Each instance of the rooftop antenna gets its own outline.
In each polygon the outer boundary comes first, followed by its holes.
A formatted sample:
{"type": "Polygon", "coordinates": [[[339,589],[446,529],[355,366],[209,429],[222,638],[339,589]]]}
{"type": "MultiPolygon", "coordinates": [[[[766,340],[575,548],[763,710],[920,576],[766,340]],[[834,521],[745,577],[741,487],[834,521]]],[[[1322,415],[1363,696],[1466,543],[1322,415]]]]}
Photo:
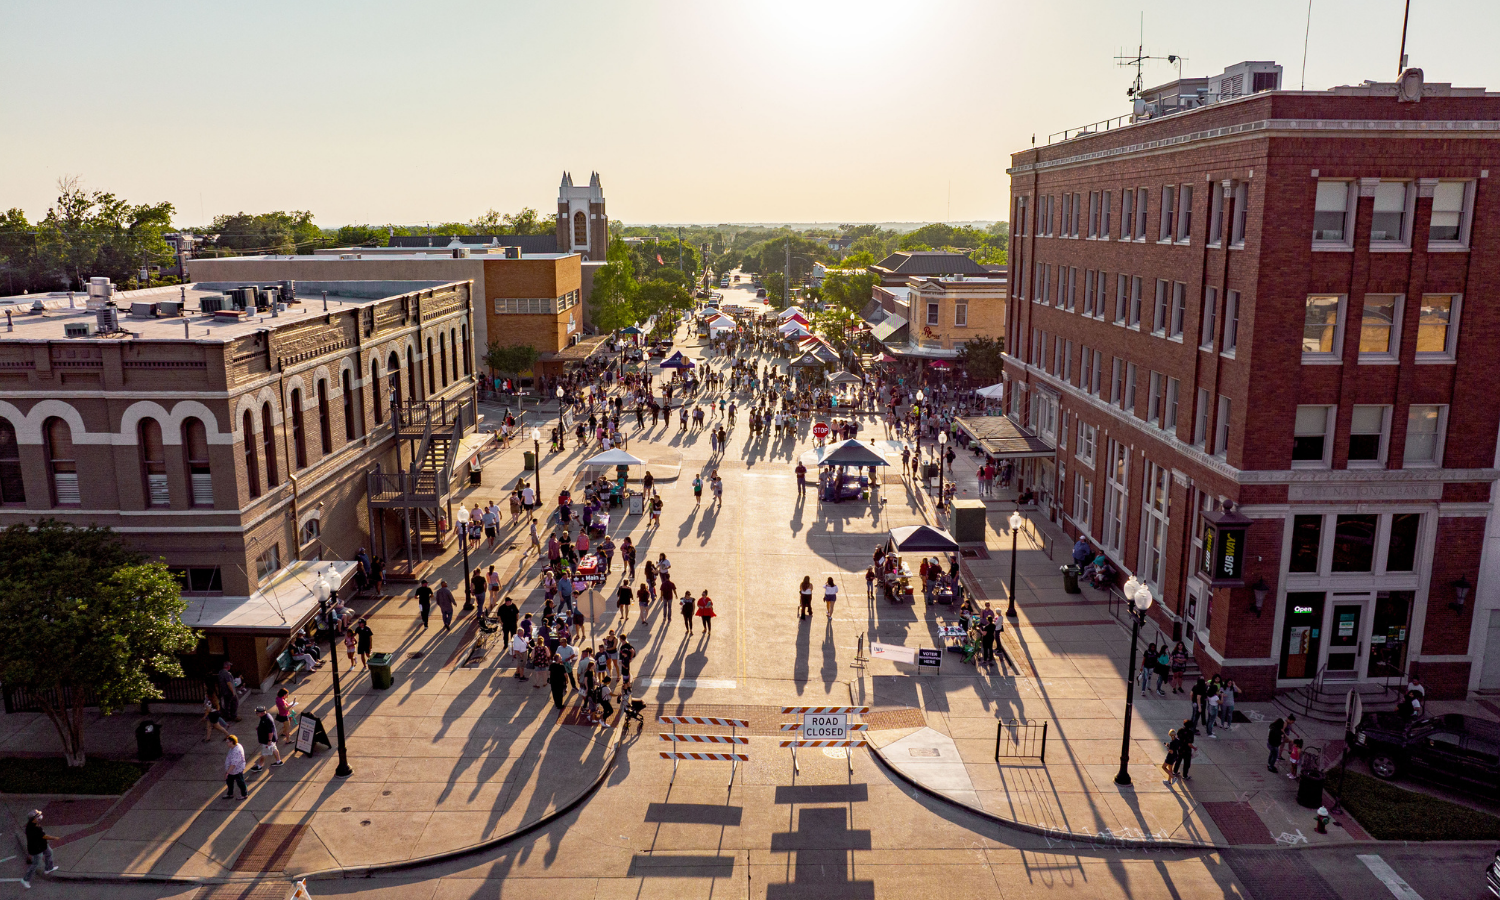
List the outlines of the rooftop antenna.
{"type": "Polygon", "coordinates": [[[1312,0],[1309,0],[1304,42],[1304,52],[1302,64],[1301,82],[1299,90],[1305,91],[1305,75],[1309,40],[1310,36],[1310,24],[1312,8],[1312,0]]]}
{"type": "Polygon", "coordinates": [[[1410,0],[1406,0],[1404,8],[1402,37],[1398,68],[1398,76],[1407,68],[1407,55],[1405,50],[1407,35],[1407,28],[1409,20],[1410,4],[1410,0]]]}
{"type": "Polygon", "coordinates": [[[1136,70],[1136,75],[1132,85],[1126,92],[1128,97],[1135,98],[1143,91],[1143,65],[1146,60],[1162,60],[1178,65],[1179,82],[1182,76],[1181,66],[1185,58],[1177,55],[1169,55],[1165,57],[1144,54],[1144,13],[1141,13],[1141,35],[1137,53],[1134,57],[1122,54],[1116,57],[1117,64],[1122,67],[1134,66],[1136,70]]]}

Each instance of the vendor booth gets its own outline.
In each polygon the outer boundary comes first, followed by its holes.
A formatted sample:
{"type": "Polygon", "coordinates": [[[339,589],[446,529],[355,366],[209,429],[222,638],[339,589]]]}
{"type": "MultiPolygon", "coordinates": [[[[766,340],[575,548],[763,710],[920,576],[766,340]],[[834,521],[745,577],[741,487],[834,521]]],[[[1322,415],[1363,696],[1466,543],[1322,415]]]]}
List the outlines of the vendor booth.
{"type": "Polygon", "coordinates": [[[857,440],[846,440],[821,448],[816,448],[804,454],[800,460],[804,466],[815,466],[819,469],[818,490],[819,499],[826,502],[838,502],[867,499],[873,476],[873,467],[884,467],[890,465],[875,447],[857,440]]]}

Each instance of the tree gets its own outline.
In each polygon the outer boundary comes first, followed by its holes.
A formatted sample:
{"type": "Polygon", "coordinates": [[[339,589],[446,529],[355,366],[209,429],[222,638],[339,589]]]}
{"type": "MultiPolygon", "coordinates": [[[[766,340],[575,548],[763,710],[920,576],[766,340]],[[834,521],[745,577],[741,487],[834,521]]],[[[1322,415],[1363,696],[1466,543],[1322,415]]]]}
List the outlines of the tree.
{"type": "Polygon", "coordinates": [[[613,238],[607,247],[606,264],[596,272],[589,302],[589,316],[595,327],[602,331],[613,331],[634,323],[639,317],[635,309],[634,300],[638,288],[630,249],[621,238],[613,238]]]}
{"type": "Polygon", "coordinates": [[[467,223],[468,233],[479,234],[534,235],[543,234],[554,234],[556,230],[556,214],[541,216],[534,208],[526,207],[516,213],[502,215],[493,209],[488,209],[486,213],[467,223]]]}
{"type": "Polygon", "coordinates": [[[340,246],[383,246],[387,244],[392,229],[388,227],[382,227],[366,225],[347,225],[338,229],[335,234],[335,242],[340,246]]]}
{"type": "Polygon", "coordinates": [[[960,349],[957,360],[971,378],[986,384],[993,384],[1000,380],[1002,373],[1002,360],[1004,348],[1003,338],[981,336],[968,340],[960,349]]]}
{"type": "Polygon", "coordinates": [[[484,361],[488,368],[497,373],[518,376],[533,369],[540,357],[539,351],[531,344],[515,345],[501,345],[492,341],[488,346],[484,361]]]}
{"type": "Polygon", "coordinates": [[[658,278],[646,281],[640,284],[635,299],[635,310],[642,320],[670,312],[685,312],[692,309],[693,303],[692,296],[685,287],[678,283],[658,278]]]}
{"type": "Polygon", "coordinates": [[[810,330],[815,334],[841,347],[849,345],[851,331],[863,322],[856,313],[844,307],[833,306],[813,313],[809,320],[810,330]]]}
{"type": "Polygon", "coordinates": [[[126,547],[108,527],[78,528],[45,518],[32,526],[17,524],[0,531],[0,681],[30,688],[57,730],[69,767],[85,764],[83,709],[90,698],[106,714],[132,703],[161,696],[152,677],[183,675],[178,655],[193,651],[199,636],[180,621],[185,607],[177,580],[161,562],[149,562],[126,547]]]}
{"type": "Polygon", "coordinates": [[[849,253],[839,264],[840,269],[852,269],[865,268],[875,265],[878,261],[872,253],[866,250],[849,253]]]}
{"type": "Polygon", "coordinates": [[[317,248],[331,243],[313,222],[313,213],[304,210],[288,212],[279,211],[257,214],[241,213],[217,216],[208,230],[212,233],[208,246],[234,255],[246,253],[263,253],[286,254],[311,253],[317,248]]]}
{"type": "MultiPolygon", "coordinates": [[[[173,252],[162,236],[171,228],[172,204],[132,204],[108,192],[84,190],[78,177],[59,179],[59,197],[36,228],[34,265],[43,279],[58,281],[81,290],[88,277],[105,276],[123,286],[139,285],[138,270],[144,266],[163,266],[173,262],[173,252]]],[[[24,214],[17,224],[10,215],[11,227],[24,222],[24,214]]]]}
{"type": "Polygon", "coordinates": [[[873,234],[862,236],[856,239],[849,249],[850,254],[869,253],[877,263],[891,254],[896,247],[897,239],[894,233],[889,233],[889,237],[873,234]]]}
{"type": "Polygon", "coordinates": [[[857,272],[852,274],[842,271],[832,271],[823,279],[822,294],[825,300],[854,312],[861,310],[872,297],[873,289],[879,282],[878,277],[871,272],[857,272]]]}

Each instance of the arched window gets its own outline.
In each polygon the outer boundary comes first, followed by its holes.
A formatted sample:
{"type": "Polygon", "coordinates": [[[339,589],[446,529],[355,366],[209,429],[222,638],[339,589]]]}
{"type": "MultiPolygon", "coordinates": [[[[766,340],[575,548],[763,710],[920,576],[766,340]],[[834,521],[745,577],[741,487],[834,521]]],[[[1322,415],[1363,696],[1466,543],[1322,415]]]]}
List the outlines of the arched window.
{"type": "Polygon", "coordinates": [[[452,377],[455,382],[459,379],[459,345],[457,331],[456,329],[450,329],[449,336],[449,341],[452,348],[452,377]]]}
{"type": "Polygon", "coordinates": [[[44,429],[48,470],[51,483],[53,505],[58,506],[79,506],[81,502],[76,459],[70,426],[62,418],[52,417],[45,422],[44,429]]]}
{"type": "Polygon", "coordinates": [[[343,407],[345,424],[346,442],[356,439],[355,396],[352,384],[351,371],[346,369],[342,374],[342,385],[343,407]]]}
{"type": "Polygon", "coordinates": [[[418,377],[420,371],[416,365],[413,347],[407,347],[407,393],[414,403],[426,393],[419,389],[418,377]]]}
{"type": "Polygon", "coordinates": [[[332,436],[330,407],[327,392],[327,383],[326,379],[319,378],[316,387],[320,433],[320,442],[321,450],[320,457],[328,455],[332,449],[332,436]]]}
{"type": "Polygon", "coordinates": [[[402,405],[402,388],[400,376],[400,364],[398,354],[393,350],[388,357],[388,382],[389,386],[387,402],[396,406],[402,405]]]}
{"type": "Polygon", "coordinates": [[[23,504],[25,500],[25,492],[17,437],[14,427],[8,420],[0,418],[0,504],[23,504]]]}
{"type": "Polygon", "coordinates": [[[254,418],[252,413],[247,410],[243,416],[242,424],[245,468],[248,482],[249,493],[252,498],[260,496],[261,491],[259,477],[257,456],[253,432],[254,418]]]}
{"type": "Polygon", "coordinates": [[[289,415],[292,427],[295,459],[295,468],[299,470],[307,466],[307,458],[302,405],[302,395],[300,389],[294,389],[291,393],[289,415]]]}
{"type": "Polygon", "coordinates": [[[199,507],[213,507],[213,487],[205,425],[198,418],[189,418],[184,421],[182,428],[182,441],[186,460],[189,486],[192,505],[199,507]]]}
{"type": "Polygon", "coordinates": [[[383,423],[383,404],[380,396],[381,386],[377,362],[372,359],[370,369],[370,394],[374,423],[377,427],[383,423]]]}
{"type": "Polygon", "coordinates": [[[262,436],[266,468],[266,481],[268,488],[278,485],[277,444],[273,422],[273,413],[271,404],[267,401],[262,408],[262,436]]]}
{"type": "Polygon", "coordinates": [[[472,374],[472,358],[470,349],[468,328],[466,324],[462,326],[463,371],[466,376],[472,374]]]}
{"type": "Polygon", "coordinates": [[[441,381],[443,386],[446,387],[449,379],[448,373],[447,352],[447,335],[439,335],[439,368],[441,372],[441,381]]]}
{"type": "Polygon", "coordinates": [[[427,368],[427,383],[429,390],[436,387],[437,381],[434,372],[434,365],[436,356],[434,352],[434,343],[432,338],[428,336],[427,343],[427,352],[426,356],[427,368]]]}
{"type": "Polygon", "coordinates": [[[573,241],[574,245],[588,245],[588,232],[587,219],[585,213],[580,210],[575,213],[573,219],[573,228],[574,234],[573,241]]]}
{"type": "Polygon", "coordinates": [[[155,419],[145,418],[138,425],[138,443],[147,505],[153,507],[168,507],[170,503],[165,449],[160,425],[155,419]]]}

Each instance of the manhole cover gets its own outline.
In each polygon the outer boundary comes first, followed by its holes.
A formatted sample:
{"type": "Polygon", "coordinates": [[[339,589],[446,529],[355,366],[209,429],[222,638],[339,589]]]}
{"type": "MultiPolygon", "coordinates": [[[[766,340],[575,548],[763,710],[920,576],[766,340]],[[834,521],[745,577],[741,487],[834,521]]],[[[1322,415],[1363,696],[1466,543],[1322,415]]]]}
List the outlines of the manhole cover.
{"type": "Polygon", "coordinates": [[[961,548],[961,556],[966,559],[982,559],[980,560],[991,559],[985,548],[961,548]]]}
{"type": "Polygon", "coordinates": [[[909,752],[912,757],[921,758],[936,758],[940,757],[940,749],[936,748],[909,748],[909,752]]]}

